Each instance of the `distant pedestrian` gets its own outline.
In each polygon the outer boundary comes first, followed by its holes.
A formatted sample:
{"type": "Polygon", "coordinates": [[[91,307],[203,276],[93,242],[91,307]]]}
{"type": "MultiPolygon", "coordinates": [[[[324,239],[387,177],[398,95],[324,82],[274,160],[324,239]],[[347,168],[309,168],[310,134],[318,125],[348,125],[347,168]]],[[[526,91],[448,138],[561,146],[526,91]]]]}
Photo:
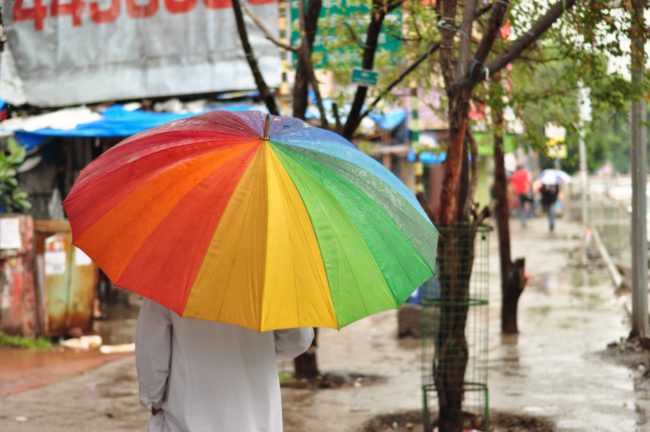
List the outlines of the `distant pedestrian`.
{"type": "Polygon", "coordinates": [[[560,191],[560,186],[556,183],[543,183],[540,190],[541,196],[541,201],[542,207],[548,218],[549,230],[551,232],[553,232],[555,227],[556,213],[556,206],[560,191]]]}
{"type": "Polygon", "coordinates": [[[513,186],[514,192],[518,200],[518,208],[519,216],[522,227],[527,227],[527,220],[533,200],[531,191],[532,177],[530,173],[523,165],[519,165],[511,177],[510,181],[513,186]]]}
{"type": "Polygon", "coordinates": [[[140,392],[140,402],[151,409],[152,415],[149,425],[149,432],[282,432],[282,409],[276,356],[290,358],[301,354],[310,346],[313,336],[312,328],[279,330],[267,332],[259,332],[228,324],[181,317],[171,310],[148,299],[143,299],[136,329],[136,362],[140,392]]]}

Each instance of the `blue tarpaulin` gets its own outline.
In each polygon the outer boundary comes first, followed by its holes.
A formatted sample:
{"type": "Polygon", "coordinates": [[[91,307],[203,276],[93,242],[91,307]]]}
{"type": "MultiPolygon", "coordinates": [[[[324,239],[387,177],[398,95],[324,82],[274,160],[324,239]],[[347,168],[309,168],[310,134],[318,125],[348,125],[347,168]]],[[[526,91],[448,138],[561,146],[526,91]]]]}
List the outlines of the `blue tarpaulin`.
{"type": "MultiPolygon", "coordinates": [[[[18,142],[28,150],[35,148],[42,144],[48,139],[54,137],[107,138],[116,138],[127,137],[143,131],[175,120],[192,116],[199,113],[168,113],[150,112],[138,110],[126,110],[120,105],[115,105],[108,108],[101,113],[102,118],[99,120],[80,124],[72,129],[59,129],[47,128],[30,131],[16,131],[15,135],[18,142]]],[[[230,107],[220,107],[219,109],[235,111],[254,108],[249,105],[240,104],[230,107]]]]}
{"type": "MultiPolygon", "coordinates": [[[[373,112],[368,115],[375,123],[379,129],[386,131],[392,131],[403,123],[407,118],[408,114],[406,110],[397,108],[382,114],[378,112],[373,112]]],[[[312,105],[307,110],[305,115],[307,119],[320,119],[320,113],[316,107],[316,100],[312,89],[310,92],[310,98],[312,105]]],[[[323,98],[323,107],[329,122],[334,124],[335,120],[333,110],[333,100],[328,98],[323,98]]],[[[345,105],[342,110],[340,106],[340,120],[344,123],[347,119],[346,112],[352,107],[349,105],[345,105]]]]}
{"type": "Polygon", "coordinates": [[[388,112],[384,114],[379,114],[371,113],[370,115],[371,119],[375,122],[380,129],[386,131],[391,131],[401,125],[406,119],[408,114],[406,110],[402,109],[397,109],[388,112]]]}
{"type": "Polygon", "coordinates": [[[446,159],[446,152],[441,152],[438,154],[429,151],[425,151],[417,155],[412,148],[408,153],[407,158],[407,162],[415,162],[418,158],[423,164],[434,165],[442,164],[446,159]]]}

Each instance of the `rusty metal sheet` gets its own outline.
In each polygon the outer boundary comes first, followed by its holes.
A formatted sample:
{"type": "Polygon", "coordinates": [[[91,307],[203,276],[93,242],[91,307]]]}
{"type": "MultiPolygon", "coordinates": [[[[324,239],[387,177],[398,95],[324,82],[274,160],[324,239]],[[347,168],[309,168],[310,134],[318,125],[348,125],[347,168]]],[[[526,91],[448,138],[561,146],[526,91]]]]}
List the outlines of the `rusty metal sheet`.
{"type": "MultiPolygon", "coordinates": [[[[0,216],[0,223],[5,223],[4,228],[11,225],[19,230],[19,241],[16,248],[8,249],[0,249],[0,330],[10,334],[17,334],[25,336],[34,336],[38,331],[39,327],[37,297],[34,279],[33,265],[34,257],[33,239],[34,231],[32,218],[28,215],[21,215],[5,214],[0,216]]],[[[2,231],[5,236],[10,236],[6,231],[2,231]]],[[[5,247],[7,243],[0,242],[5,247]]]]}
{"type": "Polygon", "coordinates": [[[92,313],[98,279],[98,270],[95,264],[81,251],[72,245],[72,240],[69,223],[65,221],[49,221],[36,221],[37,257],[40,287],[44,300],[43,305],[45,320],[45,334],[51,336],[67,334],[73,332],[90,330],[92,326],[92,313]]]}
{"type": "Polygon", "coordinates": [[[67,318],[70,296],[70,275],[68,261],[69,252],[68,241],[69,236],[65,234],[55,234],[44,239],[43,270],[44,289],[46,304],[45,308],[47,327],[47,334],[52,335],[65,334],[67,329],[67,318]]]}
{"type": "Polygon", "coordinates": [[[92,314],[98,280],[98,271],[96,266],[84,252],[77,248],[71,245],[70,251],[71,255],[70,261],[71,265],[70,291],[71,293],[68,314],[68,320],[67,324],[69,328],[77,327],[83,329],[87,328],[92,325],[92,314]]]}

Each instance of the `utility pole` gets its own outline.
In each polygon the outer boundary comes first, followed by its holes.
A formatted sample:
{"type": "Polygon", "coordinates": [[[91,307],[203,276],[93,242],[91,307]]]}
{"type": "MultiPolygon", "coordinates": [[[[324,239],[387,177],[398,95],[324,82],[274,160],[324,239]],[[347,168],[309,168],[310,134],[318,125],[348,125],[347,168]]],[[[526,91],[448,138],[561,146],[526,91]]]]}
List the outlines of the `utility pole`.
{"type": "MultiPolygon", "coordinates": [[[[581,191],[581,220],[586,232],[589,226],[588,211],[588,184],[587,155],[585,141],[585,124],[591,120],[591,105],[589,97],[590,93],[590,89],[584,87],[580,80],[579,85],[579,147],[580,169],[581,191]]],[[[581,259],[583,267],[587,265],[587,237],[586,233],[582,243],[581,259]]]]}
{"type": "Polygon", "coordinates": [[[581,198],[582,222],[585,227],[589,227],[588,212],[588,186],[587,155],[585,141],[585,124],[591,120],[591,106],[589,97],[591,89],[583,87],[582,82],[579,82],[579,101],[580,115],[579,146],[580,169],[581,189],[581,198]]]}
{"type": "Polygon", "coordinates": [[[631,123],[633,192],[632,233],[632,258],[633,280],[632,305],[632,335],[644,338],[650,336],[648,317],[648,257],[646,185],[647,181],[647,161],[646,108],[642,91],[643,76],[645,64],[644,45],[645,40],[644,21],[644,5],[647,0],[632,0],[633,10],[631,11],[632,19],[630,32],[631,46],[631,76],[632,88],[638,92],[632,101],[631,116],[631,123]]]}

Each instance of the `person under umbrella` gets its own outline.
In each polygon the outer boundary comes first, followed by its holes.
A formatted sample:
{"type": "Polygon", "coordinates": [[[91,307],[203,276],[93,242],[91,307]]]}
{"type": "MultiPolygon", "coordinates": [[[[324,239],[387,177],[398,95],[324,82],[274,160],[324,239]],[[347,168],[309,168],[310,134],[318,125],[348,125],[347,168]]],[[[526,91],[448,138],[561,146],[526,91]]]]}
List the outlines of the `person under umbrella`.
{"type": "Polygon", "coordinates": [[[543,180],[540,190],[541,198],[541,202],[543,210],[547,215],[549,228],[549,232],[553,232],[555,228],[555,224],[556,216],[555,209],[560,191],[560,187],[559,183],[547,180],[545,183],[543,180]]]}
{"type": "Polygon", "coordinates": [[[222,431],[226,432],[253,431],[280,432],[282,428],[281,398],[276,358],[293,358],[307,350],[313,338],[313,328],[303,328],[260,332],[229,324],[181,317],[169,309],[145,298],[142,302],[136,330],[136,362],[141,403],[151,409],[152,415],[149,424],[149,432],[222,431]]]}

